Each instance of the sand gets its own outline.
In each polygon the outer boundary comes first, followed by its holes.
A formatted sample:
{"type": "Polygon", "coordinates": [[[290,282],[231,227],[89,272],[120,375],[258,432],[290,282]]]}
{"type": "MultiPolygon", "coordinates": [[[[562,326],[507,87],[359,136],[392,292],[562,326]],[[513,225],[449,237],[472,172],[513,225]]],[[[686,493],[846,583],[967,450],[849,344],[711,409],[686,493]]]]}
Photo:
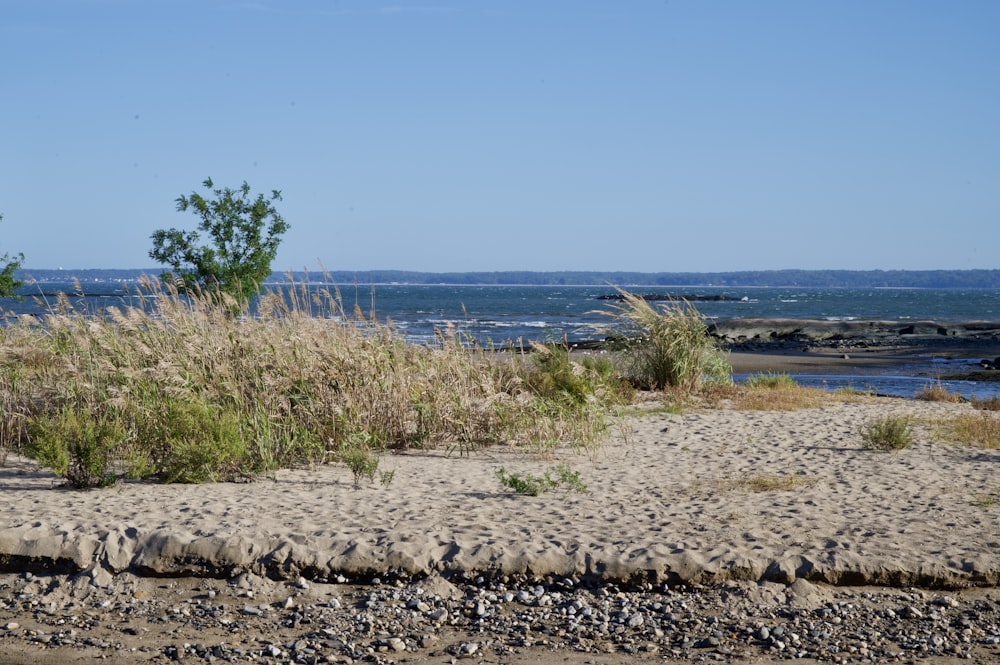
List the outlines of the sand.
{"type": "Polygon", "coordinates": [[[393,570],[413,575],[452,571],[577,576],[616,581],[638,577],[673,583],[716,583],[729,579],[767,579],[789,583],[798,578],[836,584],[995,585],[1000,579],[1000,510],[978,505],[998,496],[996,470],[1000,453],[945,444],[926,421],[974,411],[968,405],[873,397],[860,402],[792,412],[693,411],[679,415],[657,413],[629,418],[620,432],[598,451],[561,450],[547,458],[501,447],[472,451],[409,452],[387,456],[380,468],[394,473],[390,485],[366,484],[355,490],[350,472],[341,466],[286,470],[248,484],[167,485],[122,482],[108,489],[81,492],[62,489],[56,479],[30,462],[12,456],[0,471],[0,565],[3,569],[72,572],[100,566],[113,573],[129,570],[151,575],[229,575],[248,570],[264,576],[327,578],[340,574],[356,579],[393,570]],[[863,449],[859,430],[868,420],[890,413],[919,416],[914,448],[887,454],[863,449]],[[535,498],[512,494],[495,478],[496,469],[539,476],[560,463],[578,472],[587,492],[554,491],[535,498]],[[750,485],[758,478],[791,479],[791,490],[754,492],[750,485]]]}
{"type": "MultiPolygon", "coordinates": [[[[937,422],[961,414],[977,413],[970,405],[867,396],[859,401],[789,412],[749,412],[723,408],[669,413],[653,401],[623,421],[598,450],[563,449],[544,455],[497,446],[476,450],[413,451],[386,456],[380,469],[393,472],[391,482],[354,485],[350,472],[341,466],[290,469],[247,483],[168,485],[122,482],[110,488],[83,492],[64,489],[56,478],[30,461],[12,455],[0,470],[0,572],[162,579],[230,578],[245,573],[275,580],[368,583],[372,577],[412,579],[430,575],[523,575],[525,579],[573,578],[599,584],[716,585],[736,582],[884,587],[981,588],[1000,585],[1000,453],[948,443],[937,422]],[[889,413],[915,417],[914,447],[894,453],[865,450],[859,432],[864,424],[889,413]],[[516,495],[497,481],[496,470],[539,475],[562,464],[578,474],[587,491],[553,490],[537,497],[516,495]]],[[[740,354],[733,365],[746,371],[788,371],[787,360],[838,363],[834,355],[808,357],[740,354]]],[[[871,363],[896,361],[872,356],[871,363]]]]}

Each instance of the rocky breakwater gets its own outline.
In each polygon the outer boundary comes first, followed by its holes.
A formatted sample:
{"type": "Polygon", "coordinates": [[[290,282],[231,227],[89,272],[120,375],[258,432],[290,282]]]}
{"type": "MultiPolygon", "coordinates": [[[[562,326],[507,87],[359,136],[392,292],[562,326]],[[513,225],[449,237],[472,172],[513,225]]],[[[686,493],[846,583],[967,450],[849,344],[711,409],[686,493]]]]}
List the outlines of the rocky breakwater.
{"type": "Polygon", "coordinates": [[[1000,322],[984,321],[964,322],[857,320],[782,319],[750,319],[740,318],[718,320],[709,325],[709,333],[724,345],[735,350],[761,350],[791,348],[805,350],[811,347],[879,347],[960,345],[972,348],[977,346],[988,347],[1000,344],[1000,322]]]}

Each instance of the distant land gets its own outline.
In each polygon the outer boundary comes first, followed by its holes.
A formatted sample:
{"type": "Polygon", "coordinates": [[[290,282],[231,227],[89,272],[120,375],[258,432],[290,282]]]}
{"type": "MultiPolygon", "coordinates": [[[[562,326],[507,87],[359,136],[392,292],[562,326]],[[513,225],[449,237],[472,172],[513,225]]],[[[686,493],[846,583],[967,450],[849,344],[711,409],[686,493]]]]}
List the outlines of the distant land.
{"type": "MultiPolygon", "coordinates": [[[[713,272],[671,272],[541,271],[446,272],[439,273],[391,270],[274,273],[265,283],[287,283],[290,275],[297,282],[306,281],[335,284],[487,285],[562,285],[640,287],[811,287],[834,288],[943,288],[1000,289],[1000,270],[981,270],[870,270],[780,270],[713,272]]],[[[67,282],[77,278],[81,283],[96,282],[134,282],[143,275],[159,275],[162,268],[143,269],[25,269],[18,272],[18,278],[28,283],[67,282]]]]}

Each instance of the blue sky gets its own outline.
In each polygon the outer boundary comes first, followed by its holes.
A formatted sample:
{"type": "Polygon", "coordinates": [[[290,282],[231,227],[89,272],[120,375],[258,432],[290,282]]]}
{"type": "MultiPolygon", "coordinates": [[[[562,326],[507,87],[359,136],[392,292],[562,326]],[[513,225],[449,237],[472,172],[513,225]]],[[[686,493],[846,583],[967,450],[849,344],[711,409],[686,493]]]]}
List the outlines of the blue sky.
{"type": "Polygon", "coordinates": [[[217,185],[283,191],[280,209],[290,226],[273,267],[277,270],[327,269],[720,271],[771,269],[959,269],[1000,268],[1000,2],[992,0],[608,0],[416,0],[0,0],[0,252],[24,252],[28,268],[152,268],[150,233],[159,228],[194,228],[195,216],[175,211],[175,199],[211,176],[217,185]]]}

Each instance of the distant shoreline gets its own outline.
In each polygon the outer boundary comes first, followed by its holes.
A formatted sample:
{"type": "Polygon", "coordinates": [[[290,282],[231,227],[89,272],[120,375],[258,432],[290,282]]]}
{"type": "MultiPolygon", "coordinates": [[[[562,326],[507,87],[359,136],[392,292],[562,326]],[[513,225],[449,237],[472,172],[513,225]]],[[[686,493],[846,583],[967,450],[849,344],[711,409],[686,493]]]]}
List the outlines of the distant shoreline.
{"type": "MultiPolygon", "coordinates": [[[[374,285],[533,286],[622,286],[647,288],[698,287],[725,288],[923,288],[946,289],[1000,289],[1000,270],[972,270],[781,270],[706,272],[563,271],[509,271],[426,272],[401,270],[361,270],[275,271],[264,284],[286,284],[290,275],[296,282],[309,281],[342,285],[374,285]]],[[[17,272],[18,279],[31,280],[37,283],[78,279],[82,281],[133,281],[144,275],[158,276],[164,269],[154,267],[133,269],[38,269],[26,268],[17,272]]]]}

